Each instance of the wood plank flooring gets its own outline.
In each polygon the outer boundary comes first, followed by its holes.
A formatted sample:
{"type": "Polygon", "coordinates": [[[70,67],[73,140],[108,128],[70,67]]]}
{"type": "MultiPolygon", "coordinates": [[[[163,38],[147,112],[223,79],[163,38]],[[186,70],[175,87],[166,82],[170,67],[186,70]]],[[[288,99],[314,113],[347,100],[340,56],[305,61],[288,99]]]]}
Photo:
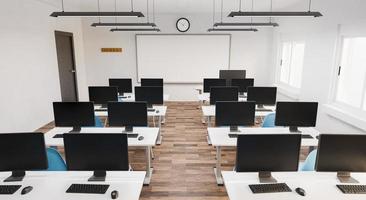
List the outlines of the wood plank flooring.
{"type": "MultiPolygon", "coordinates": [[[[216,152],[214,147],[208,145],[206,140],[207,130],[207,126],[201,122],[202,116],[202,111],[198,107],[198,102],[167,102],[168,108],[165,123],[162,128],[163,141],[161,145],[154,148],[155,159],[153,161],[153,165],[154,169],[151,184],[143,188],[140,199],[145,200],[216,200],[224,200],[228,199],[225,187],[217,186],[213,170],[215,163],[216,152]]],[[[144,151],[140,149],[130,150],[130,162],[134,170],[145,170],[145,159],[144,151]]],[[[224,149],[222,153],[223,170],[232,170],[234,165],[235,157],[235,149],[224,149]]],[[[39,131],[46,132],[53,127],[52,123],[40,128],[39,131]]],[[[300,156],[304,159],[305,153],[300,156]]]]}

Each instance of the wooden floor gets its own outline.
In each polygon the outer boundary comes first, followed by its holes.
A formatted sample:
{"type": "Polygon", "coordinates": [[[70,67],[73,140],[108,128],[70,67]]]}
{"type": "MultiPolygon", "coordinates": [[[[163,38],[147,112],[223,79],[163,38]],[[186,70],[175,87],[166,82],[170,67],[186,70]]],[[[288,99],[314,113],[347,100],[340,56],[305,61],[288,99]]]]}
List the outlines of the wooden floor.
{"type": "MultiPolygon", "coordinates": [[[[198,103],[194,102],[172,102],[167,104],[168,108],[165,124],[162,127],[163,141],[161,145],[154,148],[155,159],[153,161],[154,170],[150,186],[143,187],[142,193],[140,199],[145,200],[199,200],[224,200],[228,199],[225,187],[221,187],[216,185],[213,169],[215,165],[215,148],[207,144],[207,129],[206,125],[202,123],[202,111],[198,107],[198,103]]],[[[130,150],[130,162],[134,170],[145,170],[145,159],[143,150],[130,150]]],[[[235,153],[235,149],[227,149],[222,151],[223,157],[222,156],[223,170],[232,170],[234,165],[235,153]]],[[[40,131],[46,132],[54,126],[51,124],[41,128],[40,131]]],[[[302,153],[302,159],[306,156],[302,153]]]]}

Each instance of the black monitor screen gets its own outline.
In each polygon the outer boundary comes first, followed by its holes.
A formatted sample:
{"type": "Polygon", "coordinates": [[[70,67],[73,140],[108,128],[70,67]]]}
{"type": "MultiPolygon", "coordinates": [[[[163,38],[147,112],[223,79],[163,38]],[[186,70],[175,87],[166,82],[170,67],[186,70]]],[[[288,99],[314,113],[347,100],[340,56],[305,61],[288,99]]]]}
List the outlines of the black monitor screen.
{"type": "Polygon", "coordinates": [[[99,170],[112,171],[124,171],[129,169],[128,153],[128,149],[127,134],[122,134],[92,133],[90,134],[84,133],[80,134],[65,134],[63,137],[64,141],[65,153],[66,161],[68,170],[87,171],[99,170]]]}
{"type": "Polygon", "coordinates": [[[276,110],[275,125],[278,126],[302,127],[314,127],[316,126],[317,114],[318,103],[316,102],[277,102],[276,110]]]}
{"type": "Polygon", "coordinates": [[[130,79],[109,79],[109,86],[111,86],[118,87],[118,91],[120,94],[127,93],[132,93],[132,80],[130,79]]]}
{"type": "Polygon", "coordinates": [[[316,165],[316,171],[333,172],[366,172],[366,134],[321,134],[319,138],[319,142],[318,147],[316,165]]]}
{"type": "Polygon", "coordinates": [[[94,106],[92,102],[54,102],[53,105],[54,114],[55,126],[58,127],[72,127],[91,126],[95,126],[95,121],[94,106]]]}
{"type": "Polygon", "coordinates": [[[163,79],[159,78],[141,78],[141,86],[148,86],[163,87],[163,79]]]}
{"type": "Polygon", "coordinates": [[[112,101],[118,101],[118,91],[117,87],[111,87],[98,86],[94,87],[89,87],[89,101],[90,101],[94,102],[94,104],[102,104],[106,105],[108,102],[112,101]]]}
{"type": "Polygon", "coordinates": [[[205,93],[209,93],[211,88],[211,87],[226,86],[226,80],[224,79],[209,78],[205,78],[203,82],[203,86],[204,90],[205,93]]]}
{"type": "Polygon", "coordinates": [[[234,79],[245,79],[246,77],[246,70],[220,70],[219,74],[219,78],[222,79],[226,79],[227,83],[227,86],[231,86],[231,80],[234,79]]]}
{"type": "Polygon", "coordinates": [[[35,133],[12,133],[0,134],[0,171],[14,171],[39,170],[48,169],[48,164],[44,137],[43,133],[35,133]]]}
{"type": "Polygon", "coordinates": [[[277,88],[275,87],[248,87],[247,90],[247,100],[250,101],[255,101],[257,105],[274,105],[276,104],[277,88]]]}
{"type": "Polygon", "coordinates": [[[148,124],[147,117],[148,119],[147,112],[147,104],[144,102],[111,102],[109,103],[108,104],[108,118],[109,126],[147,126],[148,124]]]}
{"type": "Polygon", "coordinates": [[[260,172],[293,171],[297,171],[298,169],[299,158],[301,142],[301,134],[254,134],[256,135],[238,134],[237,145],[236,168],[236,172],[260,172]]]}
{"type": "Polygon", "coordinates": [[[255,102],[238,102],[222,101],[218,101],[220,102],[216,102],[216,108],[215,121],[217,126],[250,126],[254,125],[255,121],[255,102]]]}
{"type": "Polygon", "coordinates": [[[236,87],[211,87],[210,98],[210,103],[211,105],[215,105],[217,101],[238,101],[238,88],[236,87]]]}
{"type": "Polygon", "coordinates": [[[231,86],[237,87],[239,88],[239,92],[247,92],[247,88],[249,87],[253,87],[254,85],[254,79],[232,79],[231,86]]]}
{"type": "Polygon", "coordinates": [[[163,87],[147,87],[143,86],[145,87],[135,87],[135,101],[143,101],[150,105],[155,104],[163,104],[164,99],[163,98],[163,87]]]}

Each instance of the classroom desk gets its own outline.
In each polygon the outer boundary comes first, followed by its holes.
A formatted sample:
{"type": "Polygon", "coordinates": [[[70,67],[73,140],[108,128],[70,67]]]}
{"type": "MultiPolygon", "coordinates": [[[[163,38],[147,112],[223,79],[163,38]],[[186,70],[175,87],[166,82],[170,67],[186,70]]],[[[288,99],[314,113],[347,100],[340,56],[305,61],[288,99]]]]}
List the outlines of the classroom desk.
{"type": "MultiPolygon", "coordinates": [[[[0,185],[22,185],[22,187],[12,195],[0,195],[0,200],[68,200],[102,200],[111,199],[111,193],[113,190],[117,190],[119,194],[118,200],[119,199],[138,200],[142,189],[145,172],[119,171],[107,171],[106,182],[88,182],[87,179],[91,176],[93,172],[85,171],[65,171],[61,172],[35,171],[27,171],[24,180],[21,182],[9,182],[7,183],[1,182],[0,185]],[[71,184],[109,184],[110,186],[105,194],[76,194],[66,193],[66,191],[71,184]],[[33,190],[24,196],[20,194],[22,189],[27,186],[32,186],[33,190]]],[[[2,180],[11,175],[10,172],[0,172],[0,179],[2,180]]]]}
{"type": "MultiPolygon", "coordinates": [[[[328,199],[335,200],[357,200],[366,199],[365,194],[343,194],[336,186],[337,184],[341,184],[336,177],[336,173],[314,172],[276,172],[272,173],[273,177],[280,183],[286,183],[292,190],[292,192],[259,194],[253,194],[248,185],[253,184],[259,184],[258,173],[237,173],[233,171],[224,171],[222,173],[226,189],[230,200],[287,200],[305,199],[308,200],[324,200],[328,199]],[[294,191],[299,187],[303,188],[306,192],[306,196],[301,196],[294,191]]],[[[352,173],[351,176],[357,179],[362,184],[366,184],[366,173],[352,173]]]]}
{"type": "MultiPolygon", "coordinates": [[[[209,102],[210,100],[210,93],[201,93],[203,94],[198,94],[197,98],[198,98],[199,101],[203,103],[204,102],[209,102]]],[[[246,101],[246,95],[243,96],[239,95],[239,101],[246,101]]]]}
{"type": "MultiPolygon", "coordinates": [[[[166,115],[167,110],[167,106],[154,106],[152,107],[156,110],[154,111],[148,111],[148,116],[153,118],[154,127],[155,125],[156,127],[155,120],[156,116],[158,119],[158,124],[159,132],[156,144],[160,145],[162,141],[162,137],[160,133],[161,123],[162,125],[163,119],[166,115]]],[[[95,115],[101,117],[106,117],[108,116],[108,112],[106,111],[95,111],[95,115]]],[[[101,108],[102,107],[97,105],[93,108],[96,110],[101,108]]]]}
{"type": "MultiPolygon", "coordinates": [[[[130,102],[133,101],[131,102],[135,101],[135,97],[133,93],[126,93],[122,96],[119,96],[119,100],[122,101],[126,101],[130,102]]],[[[168,94],[164,94],[163,96],[163,100],[165,101],[169,101],[170,97],[170,95],[168,94]]]]}
{"type": "MultiPolygon", "coordinates": [[[[202,106],[201,109],[202,107],[203,116],[206,118],[208,127],[212,126],[211,125],[211,117],[214,117],[216,113],[215,112],[215,105],[211,105],[207,106],[202,106]]],[[[275,110],[276,109],[275,106],[266,106],[263,108],[268,109],[272,110],[270,111],[256,111],[255,114],[256,117],[264,117],[271,113],[273,113],[275,110]]]]}
{"type": "MultiPolygon", "coordinates": [[[[141,127],[134,127],[134,133],[138,133],[139,136],[143,136],[144,138],[141,142],[136,138],[128,138],[128,147],[140,147],[145,148],[146,164],[146,176],[144,182],[145,185],[148,185],[150,183],[151,177],[153,171],[151,159],[151,149],[156,143],[159,132],[159,128],[141,127]]],[[[47,146],[51,146],[62,147],[64,146],[63,142],[63,138],[53,138],[54,135],[59,134],[67,133],[72,129],[70,128],[60,127],[56,127],[51,130],[45,134],[45,142],[47,146]]],[[[80,133],[122,133],[124,130],[124,128],[116,128],[112,127],[104,128],[95,128],[82,128],[80,133]]]]}
{"type": "MultiPolygon", "coordinates": [[[[230,131],[228,127],[216,127],[214,128],[208,128],[208,139],[212,145],[216,147],[216,166],[214,169],[215,177],[216,175],[216,180],[218,185],[223,185],[223,182],[221,172],[221,147],[236,147],[237,143],[237,138],[230,138],[228,135],[230,131]]],[[[288,134],[290,133],[288,128],[278,127],[273,128],[239,128],[240,132],[237,134],[288,134]]],[[[315,137],[320,134],[316,129],[312,128],[299,128],[300,131],[302,131],[302,134],[308,134],[312,136],[312,139],[302,139],[301,146],[306,147],[314,147],[318,145],[318,141],[315,137]]]]}

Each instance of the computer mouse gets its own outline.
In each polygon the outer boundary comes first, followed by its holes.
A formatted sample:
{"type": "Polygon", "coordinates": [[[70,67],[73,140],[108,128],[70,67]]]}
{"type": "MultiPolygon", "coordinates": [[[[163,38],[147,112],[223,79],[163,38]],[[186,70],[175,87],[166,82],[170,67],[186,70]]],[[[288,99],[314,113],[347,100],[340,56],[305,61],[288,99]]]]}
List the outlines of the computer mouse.
{"type": "Polygon", "coordinates": [[[295,190],[297,194],[302,195],[300,196],[305,196],[306,194],[305,190],[301,188],[296,188],[295,190]]]}
{"type": "Polygon", "coordinates": [[[156,113],[159,113],[159,110],[156,110],[156,113]]]}
{"type": "Polygon", "coordinates": [[[24,187],[21,192],[21,195],[24,195],[32,191],[33,189],[33,187],[31,186],[26,186],[28,187],[24,187]]]}
{"type": "Polygon", "coordinates": [[[118,191],[115,190],[111,192],[111,198],[113,199],[117,199],[118,197],[118,191]]]}
{"type": "Polygon", "coordinates": [[[140,141],[144,139],[144,137],[143,136],[139,136],[138,139],[140,141]]]}

